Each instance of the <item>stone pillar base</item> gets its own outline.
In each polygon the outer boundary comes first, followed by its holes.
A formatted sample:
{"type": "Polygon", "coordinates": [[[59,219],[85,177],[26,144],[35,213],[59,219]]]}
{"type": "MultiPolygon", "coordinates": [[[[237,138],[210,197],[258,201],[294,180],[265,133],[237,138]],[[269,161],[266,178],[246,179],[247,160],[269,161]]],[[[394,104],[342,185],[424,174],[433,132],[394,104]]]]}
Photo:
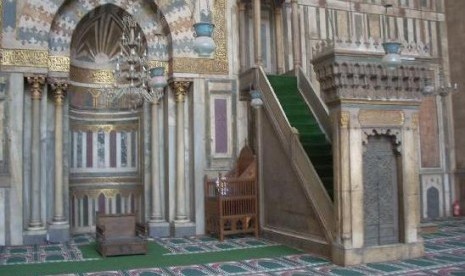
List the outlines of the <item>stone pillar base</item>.
{"type": "Polygon", "coordinates": [[[70,228],[69,224],[66,222],[61,224],[57,223],[51,223],[49,226],[48,235],[49,233],[49,242],[54,242],[52,243],[61,242],[65,242],[70,240],[70,228]]]}
{"type": "Polygon", "coordinates": [[[31,230],[23,232],[23,244],[26,245],[43,244],[47,242],[47,232],[45,228],[41,228],[43,229],[35,230],[31,230]]]}
{"type": "Polygon", "coordinates": [[[377,246],[363,248],[345,249],[338,245],[333,244],[332,253],[332,260],[336,265],[347,266],[369,263],[391,261],[416,258],[424,256],[424,246],[422,241],[405,244],[396,244],[377,246]]]}
{"type": "Polygon", "coordinates": [[[179,237],[192,236],[196,234],[196,230],[195,223],[189,221],[187,222],[179,222],[175,221],[171,223],[171,236],[175,237],[179,237]]]}
{"type": "Polygon", "coordinates": [[[170,226],[168,222],[150,222],[148,223],[149,229],[149,236],[153,238],[158,237],[169,237],[170,235],[170,226]]]}

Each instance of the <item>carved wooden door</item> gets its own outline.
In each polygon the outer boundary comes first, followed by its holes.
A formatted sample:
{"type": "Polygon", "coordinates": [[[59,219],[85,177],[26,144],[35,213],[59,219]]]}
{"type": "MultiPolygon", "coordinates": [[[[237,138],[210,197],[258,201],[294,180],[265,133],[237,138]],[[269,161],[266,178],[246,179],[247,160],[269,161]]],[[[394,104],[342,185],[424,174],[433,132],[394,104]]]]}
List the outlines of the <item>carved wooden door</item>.
{"type": "Polygon", "coordinates": [[[385,135],[369,136],[363,156],[364,198],[364,238],[365,246],[369,246],[399,243],[398,195],[397,158],[393,148],[393,144],[391,138],[385,135]]]}

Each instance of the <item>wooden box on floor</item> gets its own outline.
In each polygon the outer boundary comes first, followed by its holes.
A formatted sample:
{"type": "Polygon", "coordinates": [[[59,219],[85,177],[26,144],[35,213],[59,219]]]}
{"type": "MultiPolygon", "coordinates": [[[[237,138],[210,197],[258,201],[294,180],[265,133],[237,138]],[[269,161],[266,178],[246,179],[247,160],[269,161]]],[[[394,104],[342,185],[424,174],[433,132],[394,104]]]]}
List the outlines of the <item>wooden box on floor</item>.
{"type": "Polygon", "coordinates": [[[97,213],[96,220],[96,239],[97,249],[100,254],[105,257],[108,256],[122,255],[147,254],[147,241],[145,238],[145,228],[143,225],[136,223],[136,214],[105,214],[97,213]]]}
{"type": "Polygon", "coordinates": [[[257,237],[259,229],[258,220],[258,196],[257,173],[257,164],[256,159],[250,148],[246,146],[242,149],[235,168],[223,176],[221,174],[216,178],[210,179],[205,176],[205,217],[206,233],[218,236],[221,241],[224,240],[225,235],[252,233],[257,237]]]}

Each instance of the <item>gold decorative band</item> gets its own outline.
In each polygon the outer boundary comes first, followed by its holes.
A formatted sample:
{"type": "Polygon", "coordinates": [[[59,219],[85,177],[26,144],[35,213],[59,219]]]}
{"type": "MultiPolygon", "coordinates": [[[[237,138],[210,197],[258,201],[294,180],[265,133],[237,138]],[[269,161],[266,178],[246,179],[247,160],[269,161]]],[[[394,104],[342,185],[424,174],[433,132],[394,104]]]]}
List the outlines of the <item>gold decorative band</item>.
{"type": "Polygon", "coordinates": [[[190,73],[213,74],[226,74],[228,71],[228,63],[226,60],[218,59],[209,59],[187,58],[174,58],[173,61],[173,71],[176,72],[190,73]]]}
{"type": "Polygon", "coordinates": [[[159,67],[163,67],[165,68],[165,72],[169,72],[169,63],[168,61],[164,61],[152,60],[153,61],[149,61],[148,64],[150,68],[159,67]]]}
{"type": "Polygon", "coordinates": [[[49,56],[49,67],[48,65],[49,71],[62,72],[69,72],[70,68],[70,58],[66,56],[49,56]]]}
{"type": "Polygon", "coordinates": [[[400,126],[404,124],[404,112],[397,110],[361,110],[359,114],[359,121],[362,126],[400,126]]]}
{"type": "Polygon", "coordinates": [[[100,69],[96,70],[94,69],[82,68],[71,65],[70,68],[70,80],[75,82],[86,83],[107,84],[111,84],[115,82],[112,70],[104,70],[100,69]]]}
{"type": "Polygon", "coordinates": [[[1,49],[1,64],[4,65],[16,66],[31,67],[36,67],[47,68],[49,59],[48,52],[41,50],[35,50],[13,49],[1,49]]]}
{"type": "Polygon", "coordinates": [[[123,176],[119,177],[114,176],[112,177],[106,177],[94,176],[96,177],[76,178],[70,178],[70,185],[73,186],[77,186],[75,187],[81,186],[84,184],[96,184],[115,185],[119,185],[127,183],[139,183],[141,182],[140,178],[134,177],[127,177],[123,176]]]}
{"type": "MultiPolygon", "coordinates": [[[[47,51],[40,50],[10,49],[1,49],[1,65],[6,66],[31,67],[46,68],[50,71],[57,72],[70,72],[70,76],[73,81],[86,83],[109,84],[114,83],[114,79],[112,70],[96,70],[80,68],[70,65],[70,58],[66,56],[49,56],[47,51]]],[[[227,57],[217,54],[214,59],[186,58],[173,58],[173,72],[212,74],[226,74],[229,68],[227,57]]],[[[163,66],[169,72],[169,63],[166,61],[149,61],[151,67],[163,66]]]]}
{"type": "Polygon", "coordinates": [[[104,124],[86,125],[76,124],[71,126],[72,131],[78,131],[85,132],[89,131],[93,132],[97,132],[101,131],[106,132],[117,131],[115,132],[130,131],[138,131],[139,127],[138,123],[133,123],[131,124],[104,124]]]}
{"type": "Polygon", "coordinates": [[[1,49],[1,64],[5,66],[33,67],[46,68],[50,71],[63,72],[68,72],[69,70],[70,61],[69,57],[63,56],[49,56],[47,51],[41,50],[15,49],[1,49]]]}
{"type": "Polygon", "coordinates": [[[119,189],[97,189],[79,190],[75,190],[71,189],[71,194],[76,197],[79,198],[86,196],[90,198],[96,198],[101,194],[103,194],[106,198],[110,198],[114,197],[118,194],[119,194],[124,197],[128,197],[130,194],[134,194],[135,196],[139,196],[142,192],[141,188],[123,188],[119,189]]]}

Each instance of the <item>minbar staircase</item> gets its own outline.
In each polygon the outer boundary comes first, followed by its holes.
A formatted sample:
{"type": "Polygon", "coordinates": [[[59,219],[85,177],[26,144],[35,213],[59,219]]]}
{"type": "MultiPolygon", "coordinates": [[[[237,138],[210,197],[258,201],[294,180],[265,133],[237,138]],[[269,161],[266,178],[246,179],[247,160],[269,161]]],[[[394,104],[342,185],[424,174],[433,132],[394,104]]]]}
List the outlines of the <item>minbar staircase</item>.
{"type": "Polygon", "coordinates": [[[297,77],[282,75],[278,76],[274,75],[268,75],[268,79],[279,101],[290,124],[298,130],[300,141],[304,149],[307,154],[331,199],[333,199],[333,176],[332,153],[332,147],[325,134],[298,90],[297,77]]]}
{"type": "Polygon", "coordinates": [[[241,97],[245,100],[250,99],[251,86],[258,91],[263,103],[261,108],[257,106],[255,130],[257,141],[257,148],[260,190],[260,226],[262,235],[266,238],[324,256],[330,257],[335,234],[335,223],[334,204],[331,198],[333,193],[331,145],[327,137],[331,137],[331,125],[326,108],[301,70],[296,71],[296,77],[282,76],[267,76],[262,67],[255,67],[240,74],[240,84],[241,97]]]}

